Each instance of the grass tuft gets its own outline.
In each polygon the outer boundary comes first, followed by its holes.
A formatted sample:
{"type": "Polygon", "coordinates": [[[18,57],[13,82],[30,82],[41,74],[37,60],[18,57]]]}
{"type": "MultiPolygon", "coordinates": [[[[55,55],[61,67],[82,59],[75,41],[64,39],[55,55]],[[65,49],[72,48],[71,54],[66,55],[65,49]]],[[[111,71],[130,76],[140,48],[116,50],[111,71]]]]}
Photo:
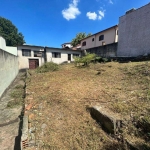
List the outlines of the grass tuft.
{"type": "Polygon", "coordinates": [[[36,71],[38,73],[43,73],[48,72],[57,71],[59,69],[59,65],[55,63],[51,62],[48,62],[42,65],[42,66],[37,68],[36,71]]]}

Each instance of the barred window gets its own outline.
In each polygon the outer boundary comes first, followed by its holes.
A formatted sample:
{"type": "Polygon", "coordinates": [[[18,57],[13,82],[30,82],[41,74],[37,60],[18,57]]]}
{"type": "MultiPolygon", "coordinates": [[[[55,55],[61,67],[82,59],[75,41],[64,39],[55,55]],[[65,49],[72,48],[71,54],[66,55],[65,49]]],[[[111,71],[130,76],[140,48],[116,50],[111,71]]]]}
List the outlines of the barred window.
{"type": "Polygon", "coordinates": [[[22,56],[26,56],[31,57],[31,50],[29,49],[22,49],[22,56]]]}
{"type": "Polygon", "coordinates": [[[57,52],[52,52],[52,57],[55,58],[61,58],[61,53],[57,52]]]}
{"type": "Polygon", "coordinates": [[[34,51],[34,57],[44,57],[44,53],[40,51],[34,51]]]}

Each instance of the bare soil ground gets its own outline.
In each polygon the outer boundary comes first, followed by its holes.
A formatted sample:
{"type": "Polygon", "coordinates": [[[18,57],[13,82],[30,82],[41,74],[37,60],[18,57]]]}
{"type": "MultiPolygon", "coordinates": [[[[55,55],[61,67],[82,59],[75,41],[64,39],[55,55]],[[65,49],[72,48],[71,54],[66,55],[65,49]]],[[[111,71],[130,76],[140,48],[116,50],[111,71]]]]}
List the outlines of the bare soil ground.
{"type": "Polygon", "coordinates": [[[34,71],[30,71],[31,75],[27,80],[27,90],[26,103],[35,105],[31,111],[34,116],[32,119],[32,126],[36,128],[35,134],[36,140],[40,140],[42,142],[41,149],[68,150],[98,150],[121,149],[119,150],[128,149],[122,143],[122,139],[127,139],[129,143],[133,143],[141,149],[143,150],[149,149],[150,144],[150,131],[148,126],[150,122],[150,108],[149,110],[150,102],[150,62],[133,62],[125,63],[112,62],[104,64],[91,64],[90,67],[84,68],[77,68],[72,64],[62,65],[58,71],[43,73],[37,73],[34,71]],[[105,105],[109,109],[115,113],[119,113],[124,121],[124,125],[117,138],[114,138],[103,131],[98,123],[91,118],[88,108],[97,105],[105,105]]]}

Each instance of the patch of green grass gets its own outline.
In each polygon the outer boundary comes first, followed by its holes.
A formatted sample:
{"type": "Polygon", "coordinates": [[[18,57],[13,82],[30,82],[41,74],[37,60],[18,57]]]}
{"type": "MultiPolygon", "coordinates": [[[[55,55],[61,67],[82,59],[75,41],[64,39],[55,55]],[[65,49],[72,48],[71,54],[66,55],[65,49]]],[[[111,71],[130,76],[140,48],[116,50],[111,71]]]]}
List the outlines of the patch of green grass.
{"type": "Polygon", "coordinates": [[[9,101],[7,105],[7,107],[12,108],[19,105],[22,105],[24,97],[25,97],[24,86],[22,85],[19,85],[15,86],[15,88],[13,92],[11,92],[10,96],[12,96],[10,97],[14,99],[10,101],[9,101]]]}
{"type": "Polygon", "coordinates": [[[12,108],[19,105],[22,105],[23,101],[23,99],[15,99],[13,100],[8,102],[7,107],[12,108]]]}
{"type": "Polygon", "coordinates": [[[40,67],[39,66],[36,70],[37,73],[43,73],[53,71],[57,71],[59,69],[59,65],[55,63],[51,62],[48,62],[46,63],[40,67]]]}
{"type": "Polygon", "coordinates": [[[22,85],[17,85],[16,84],[15,89],[23,89],[25,87],[22,85]]]}
{"type": "Polygon", "coordinates": [[[23,98],[23,92],[25,91],[21,90],[16,90],[14,91],[9,95],[13,98],[17,98],[15,99],[20,98],[18,99],[23,98]]]}

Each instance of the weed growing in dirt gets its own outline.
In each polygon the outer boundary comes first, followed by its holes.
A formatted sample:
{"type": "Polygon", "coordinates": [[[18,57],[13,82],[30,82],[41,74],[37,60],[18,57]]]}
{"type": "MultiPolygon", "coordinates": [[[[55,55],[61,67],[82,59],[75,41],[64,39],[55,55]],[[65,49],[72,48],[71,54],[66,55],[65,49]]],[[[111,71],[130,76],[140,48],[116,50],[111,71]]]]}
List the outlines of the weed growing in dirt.
{"type": "Polygon", "coordinates": [[[46,64],[45,62],[43,66],[42,64],[42,66],[37,68],[36,71],[37,73],[41,73],[53,71],[57,71],[59,69],[59,65],[55,63],[51,62],[47,62],[46,64]]]}
{"type": "Polygon", "coordinates": [[[20,79],[19,84],[15,86],[13,91],[10,93],[10,98],[11,96],[12,100],[8,102],[7,107],[11,108],[19,105],[22,105],[25,97],[25,82],[24,84],[26,77],[26,73],[23,73],[19,79],[20,79]]]}

